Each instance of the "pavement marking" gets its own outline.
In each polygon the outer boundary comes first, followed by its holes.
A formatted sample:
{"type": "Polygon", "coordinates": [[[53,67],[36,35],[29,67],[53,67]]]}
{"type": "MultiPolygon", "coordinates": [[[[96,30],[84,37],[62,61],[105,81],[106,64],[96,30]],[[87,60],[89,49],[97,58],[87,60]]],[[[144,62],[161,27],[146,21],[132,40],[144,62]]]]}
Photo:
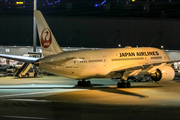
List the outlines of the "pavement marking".
{"type": "Polygon", "coordinates": [[[58,89],[68,88],[72,88],[75,86],[73,85],[43,85],[29,84],[31,85],[27,84],[29,85],[2,85],[1,84],[0,89],[45,89],[43,88],[48,89],[55,89],[60,88],[58,89]]]}
{"type": "Polygon", "coordinates": [[[82,91],[87,89],[61,89],[59,90],[52,91],[44,92],[37,92],[31,93],[17,94],[5,95],[1,95],[0,98],[7,97],[13,97],[16,96],[14,97],[21,96],[34,95],[42,94],[55,93],[61,93],[75,91],[82,91]]]}

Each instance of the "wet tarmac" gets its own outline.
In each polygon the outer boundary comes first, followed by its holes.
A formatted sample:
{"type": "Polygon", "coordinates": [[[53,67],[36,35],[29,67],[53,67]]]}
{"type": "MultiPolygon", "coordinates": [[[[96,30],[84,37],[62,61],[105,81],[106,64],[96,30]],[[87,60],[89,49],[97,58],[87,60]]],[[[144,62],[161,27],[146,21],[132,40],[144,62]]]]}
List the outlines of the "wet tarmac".
{"type": "Polygon", "coordinates": [[[142,119],[151,120],[167,120],[171,119],[176,120],[180,119],[179,111],[180,113],[180,79],[176,79],[169,83],[162,83],[140,82],[131,82],[132,86],[131,88],[116,88],[117,81],[113,81],[110,79],[92,79],[91,81],[94,87],[76,87],[75,85],[77,81],[72,79],[62,77],[54,76],[44,76],[46,77],[32,78],[24,78],[2,77],[0,79],[0,120],[113,120],[117,119],[128,120],[138,120],[142,119]]]}

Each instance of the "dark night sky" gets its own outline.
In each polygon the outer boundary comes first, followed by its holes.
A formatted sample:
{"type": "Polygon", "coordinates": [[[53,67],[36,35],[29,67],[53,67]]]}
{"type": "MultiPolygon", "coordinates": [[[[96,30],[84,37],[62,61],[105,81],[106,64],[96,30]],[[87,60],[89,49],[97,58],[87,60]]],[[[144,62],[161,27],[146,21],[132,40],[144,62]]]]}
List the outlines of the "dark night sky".
{"type": "MultiPolygon", "coordinates": [[[[43,6],[44,1],[39,1],[38,9],[42,11],[58,42],[61,46],[65,46],[104,47],[117,47],[118,44],[120,44],[124,47],[129,45],[134,46],[149,46],[159,47],[162,45],[169,49],[179,49],[180,43],[179,37],[180,39],[179,33],[180,29],[179,25],[180,11],[179,13],[180,6],[180,2],[176,1],[170,2],[169,1],[155,0],[155,2],[143,0],[136,0],[136,2],[131,2],[127,3],[122,0],[119,0],[119,2],[111,0],[107,0],[104,4],[97,7],[96,8],[95,3],[100,4],[102,1],[95,0],[91,1],[86,0],[82,1],[78,0],[78,1],[63,0],[59,3],[54,4],[56,2],[52,0],[53,5],[48,5],[47,3],[43,6]],[[146,6],[143,5],[146,3],[146,6]],[[71,3],[73,4],[66,4],[71,3]]],[[[32,5],[26,4],[19,6],[15,5],[11,5],[11,8],[8,7],[7,3],[0,2],[0,45],[32,45],[32,32],[33,14],[32,5]]]]}

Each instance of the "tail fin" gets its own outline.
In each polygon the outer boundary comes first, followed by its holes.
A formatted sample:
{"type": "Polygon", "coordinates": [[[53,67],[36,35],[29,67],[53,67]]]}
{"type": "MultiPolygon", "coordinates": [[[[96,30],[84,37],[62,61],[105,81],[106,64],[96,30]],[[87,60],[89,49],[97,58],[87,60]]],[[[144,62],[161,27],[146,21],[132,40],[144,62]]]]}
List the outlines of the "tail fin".
{"type": "Polygon", "coordinates": [[[36,11],[35,9],[34,14],[35,17],[38,30],[39,38],[41,45],[43,56],[46,56],[59,53],[62,52],[63,52],[63,51],[58,44],[48,25],[41,12],[37,10],[36,11]]]}

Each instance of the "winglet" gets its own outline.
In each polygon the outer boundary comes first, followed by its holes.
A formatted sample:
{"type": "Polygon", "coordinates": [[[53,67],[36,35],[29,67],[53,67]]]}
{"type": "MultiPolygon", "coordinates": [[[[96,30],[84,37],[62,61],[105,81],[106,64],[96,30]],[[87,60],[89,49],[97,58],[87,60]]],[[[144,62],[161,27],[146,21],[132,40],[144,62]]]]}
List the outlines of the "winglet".
{"type": "Polygon", "coordinates": [[[63,52],[63,51],[58,44],[52,32],[51,31],[51,30],[48,25],[41,12],[37,10],[35,10],[34,13],[34,17],[35,17],[38,30],[39,38],[41,45],[43,56],[46,56],[59,53],[62,52],[63,52]]]}

